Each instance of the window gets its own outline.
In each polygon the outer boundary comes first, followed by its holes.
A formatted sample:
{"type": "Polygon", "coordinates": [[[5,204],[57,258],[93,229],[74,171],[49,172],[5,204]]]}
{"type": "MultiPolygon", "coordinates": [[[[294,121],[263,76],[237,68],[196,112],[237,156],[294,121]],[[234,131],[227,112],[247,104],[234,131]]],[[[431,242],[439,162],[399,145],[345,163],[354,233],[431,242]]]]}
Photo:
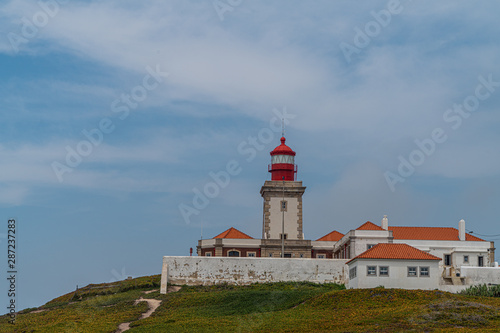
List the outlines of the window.
{"type": "Polygon", "coordinates": [[[367,266],[367,275],[370,276],[376,276],[377,274],[377,266],[367,266]]]}
{"type": "Polygon", "coordinates": [[[379,266],[379,276],[389,276],[389,267],[387,266],[379,266]]]}
{"type": "Polygon", "coordinates": [[[349,278],[352,279],[356,278],[357,274],[357,267],[354,267],[350,269],[349,272],[349,278]]]}
{"type": "Polygon", "coordinates": [[[408,277],[416,277],[417,275],[417,267],[408,267],[408,277]]]}
{"type": "Polygon", "coordinates": [[[283,163],[290,164],[294,164],[294,156],[286,155],[275,155],[273,156],[272,157],[272,164],[279,164],[283,163]]]}
{"type": "Polygon", "coordinates": [[[256,252],[247,252],[247,256],[250,257],[256,257],[256,252]]]}
{"type": "Polygon", "coordinates": [[[469,263],[469,256],[468,255],[464,255],[463,260],[464,263],[469,263]]]}
{"type": "Polygon", "coordinates": [[[325,255],[323,254],[317,254],[317,258],[320,259],[324,259],[325,257],[325,255]]]}
{"type": "Polygon", "coordinates": [[[281,201],[281,211],[285,211],[286,213],[287,209],[287,201],[285,200],[286,201],[281,201]]]}
{"type": "Polygon", "coordinates": [[[300,256],[300,258],[303,258],[304,256],[305,255],[301,253],[300,256]]]}
{"type": "Polygon", "coordinates": [[[273,253],[269,253],[269,257],[273,257],[273,253]]]}
{"type": "Polygon", "coordinates": [[[445,255],[444,256],[444,265],[446,266],[450,266],[452,264],[451,255],[447,254],[445,255]]]}
{"type": "Polygon", "coordinates": [[[367,244],[367,250],[368,250],[375,246],[375,244],[367,244]]]}
{"type": "Polygon", "coordinates": [[[211,252],[207,252],[206,251],[205,256],[212,256],[212,253],[211,252]]]}
{"type": "Polygon", "coordinates": [[[282,235],[284,234],[280,234],[280,239],[284,238],[286,241],[287,238],[287,234],[282,235]]]}
{"type": "Polygon", "coordinates": [[[429,271],[429,267],[420,267],[420,277],[428,277],[430,276],[429,271]]]}
{"type": "Polygon", "coordinates": [[[236,250],[231,250],[233,251],[229,251],[228,254],[229,257],[238,257],[240,256],[240,252],[236,250]]]}
{"type": "Polygon", "coordinates": [[[478,256],[478,265],[479,267],[483,267],[484,265],[484,257],[482,256],[478,256]]]}
{"type": "Polygon", "coordinates": [[[290,253],[285,253],[284,256],[284,258],[291,258],[292,256],[292,254],[290,253]]]}

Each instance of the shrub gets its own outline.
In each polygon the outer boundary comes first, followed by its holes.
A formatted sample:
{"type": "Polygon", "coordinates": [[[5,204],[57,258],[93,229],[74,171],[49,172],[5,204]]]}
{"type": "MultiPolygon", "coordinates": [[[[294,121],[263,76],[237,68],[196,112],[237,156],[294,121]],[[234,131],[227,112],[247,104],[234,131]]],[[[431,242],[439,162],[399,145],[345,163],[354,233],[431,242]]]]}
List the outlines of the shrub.
{"type": "Polygon", "coordinates": [[[491,285],[481,284],[483,285],[478,285],[472,286],[458,293],[465,295],[472,296],[498,297],[500,297],[500,285],[491,285]]]}

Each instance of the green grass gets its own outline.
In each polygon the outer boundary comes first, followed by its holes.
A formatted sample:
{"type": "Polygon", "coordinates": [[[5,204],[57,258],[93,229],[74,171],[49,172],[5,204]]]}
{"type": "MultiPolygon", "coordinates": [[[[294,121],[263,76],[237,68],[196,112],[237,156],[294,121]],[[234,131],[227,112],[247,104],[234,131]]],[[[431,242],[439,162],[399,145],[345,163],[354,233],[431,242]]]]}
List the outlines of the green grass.
{"type": "Polygon", "coordinates": [[[152,289],[159,286],[159,275],[97,285],[90,285],[76,291],[57,298],[39,308],[24,309],[17,317],[15,325],[9,324],[9,318],[5,316],[0,317],[0,332],[113,332],[120,323],[135,320],[149,308],[145,302],[134,305],[134,300],[143,295],[142,291],[152,289]],[[45,310],[41,312],[33,313],[38,310],[45,310]]]}
{"type": "Polygon", "coordinates": [[[159,276],[123,281],[119,283],[82,288],[77,294],[71,293],[60,297],[44,305],[45,312],[35,313],[30,309],[19,315],[16,326],[8,325],[6,316],[0,317],[0,332],[113,332],[121,322],[132,321],[130,332],[354,332],[445,332],[500,331],[500,298],[460,295],[436,291],[405,290],[376,288],[372,289],[347,290],[342,286],[333,284],[289,283],[256,284],[247,286],[233,286],[225,284],[215,286],[183,287],[179,292],[160,295],[158,291],[145,295],[143,291],[158,288],[159,276]],[[142,297],[162,300],[162,304],[149,319],[136,320],[147,308],[145,301],[133,306],[133,300],[142,297]]]}

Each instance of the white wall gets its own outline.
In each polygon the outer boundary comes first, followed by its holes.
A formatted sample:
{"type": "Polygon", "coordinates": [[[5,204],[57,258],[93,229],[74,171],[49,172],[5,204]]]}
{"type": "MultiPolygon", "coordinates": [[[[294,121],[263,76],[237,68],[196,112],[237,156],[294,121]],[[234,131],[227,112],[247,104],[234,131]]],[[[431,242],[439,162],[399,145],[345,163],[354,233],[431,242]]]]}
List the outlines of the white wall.
{"type": "MultiPolygon", "coordinates": [[[[237,239],[223,238],[222,240],[222,244],[226,247],[240,247],[255,248],[259,248],[261,244],[261,240],[259,239],[237,239]]],[[[202,248],[210,248],[215,246],[216,240],[217,239],[206,239],[201,241],[201,244],[202,248]]]]}
{"type": "Polygon", "coordinates": [[[249,284],[257,282],[303,281],[322,283],[345,283],[344,274],[347,260],[335,259],[298,259],[276,258],[240,258],[218,257],[174,257],[164,256],[163,261],[161,284],[161,291],[166,292],[167,282],[174,284],[201,285],[211,285],[225,282],[233,284],[249,284]]]}
{"type": "MultiPolygon", "coordinates": [[[[287,234],[287,239],[298,239],[298,198],[286,197],[284,201],[287,201],[287,209],[285,212],[285,234],[287,234]]],[[[269,231],[271,239],[280,239],[280,235],[282,232],[282,220],[281,201],[284,199],[277,197],[271,197],[270,200],[270,231],[269,231]]]]}
{"type": "Polygon", "coordinates": [[[338,242],[334,241],[311,241],[311,244],[313,248],[313,250],[324,250],[333,251],[334,245],[338,242]]]}
{"type": "MultiPolygon", "coordinates": [[[[355,238],[351,242],[351,259],[359,255],[368,250],[368,245],[376,245],[380,243],[388,243],[388,236],[381,235],[381,237],[367,236],[363,236],[363,239],[357,234],[361,231],[356,231],[355,238]]],[[[384,233],[388,233],[386,230],[384,233]]],[[[362,231],[365,232],[367,231],[362,231]]]]}
{"type": "MultiPolygon", "coordinates": [[[[425,240],[399,240],[394,239],[393,243],[404,243],[436,256],[444,259],[444,254],[452,254],[452,265],[457,268],[463,265],[463,255],[469,255],[469,265],[474,266],[478,266],[478,256],[483,256],[485,266],[490,266],[488,249],[490,248],[490,242],[468,241],[447,241],[425,240]]],[[[441,261],[441,265],[442,267],[445,261],[441,261]]]]}
{"type": "Polygon", "coordinates": [[[365,259],[358,259],[349,263],[346,273],[353,267],[357,267],[357,277],[348,281],[348,288],[374,288],[380,286],[387,288],[418,289],[427,290],[439,289],[439,279],[441,272],[437,261],[431,260],[387,260],[365,259]],[[430,277],[408,277],[408,266],[414,266],[418,267],[423,266],[430,268],[430,277]],[[378,266],[389,266],[389,276],[379,276],[378,266]],[[367,266],[377,266],[377,276],[367,276],[367,266]]]}
{"type": "Polygon", "coordinates": [[[375,245],[379,243],[388,243],[391,232],[384,230],[351,230],[346,234],[335,244],[334,251],[343,248],[345,243],[350,242],[350,250],[349,255],[351,259],[367,250],[367,245],[371,244],[375,245]]]}
{"type": "Polygon", "coordinates": [[[474,267],[462,266],[460,270],[461,270],[461,277],[465,277],[465,283],[468,285],[489,284],[487,283],[496,284],[500,284],[500,267],[474,267]]]}

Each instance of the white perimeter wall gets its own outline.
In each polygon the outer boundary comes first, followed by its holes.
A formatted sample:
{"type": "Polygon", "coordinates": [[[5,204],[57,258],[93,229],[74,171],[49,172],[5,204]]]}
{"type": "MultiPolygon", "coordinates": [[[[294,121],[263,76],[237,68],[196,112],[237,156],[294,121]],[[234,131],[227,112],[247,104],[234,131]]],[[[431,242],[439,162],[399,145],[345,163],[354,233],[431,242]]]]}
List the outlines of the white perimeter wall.
{"type": "Polygon", "coordinates": [[[475,267],[461,266],[461,276],[465,278],[465,282],[467,285],[490,284],[488,283],[500,285],[500,268],[496,267],[475,267]]]}
{"type": "Polygon", "coordinates": [[[304,281],[323,283],[345,283],[344,274],[347,268],[345,264],[348,260],[338,259],[293,259],[271,258],[240,258],[218,257],[182,257],[164,256],[161,280],[161,292],[166,294],[167,283],[194,285],[209,285],[221,283],[240,284],[249,284],[257,282],[304,281]]]}

